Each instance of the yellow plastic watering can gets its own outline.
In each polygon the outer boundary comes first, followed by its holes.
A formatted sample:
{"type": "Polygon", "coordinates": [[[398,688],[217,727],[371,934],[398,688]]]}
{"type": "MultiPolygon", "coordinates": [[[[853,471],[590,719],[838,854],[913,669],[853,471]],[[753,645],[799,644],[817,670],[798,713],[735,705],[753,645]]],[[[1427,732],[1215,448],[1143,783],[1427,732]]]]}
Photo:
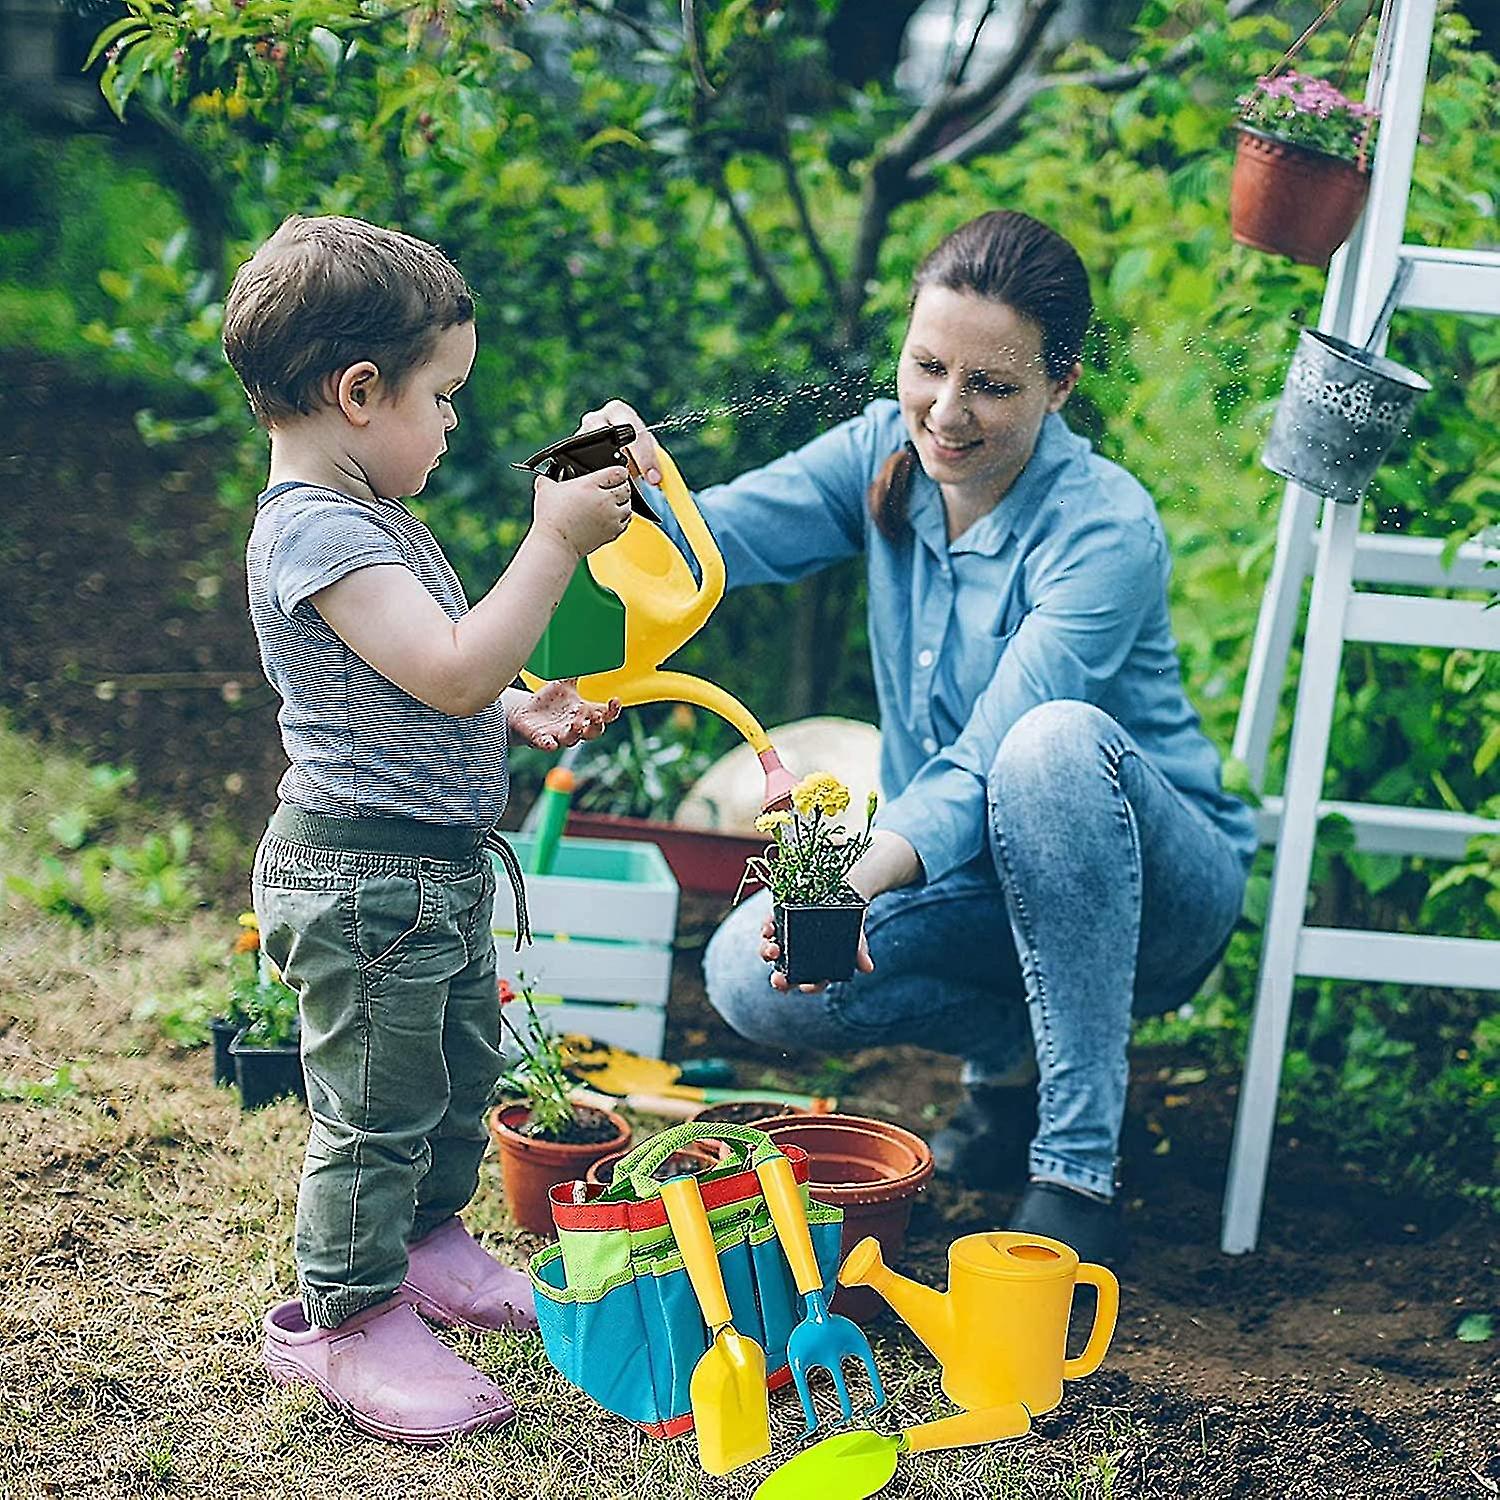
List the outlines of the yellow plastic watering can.
{"type": "Polygon", "coordinates": [[[949,1290],[943,1294],[891,1271],[882,1260],[878,1241],[866,1237],[851,1250],[837,1275],[841,1286],[869,1285],[883,1297],[941,1363],[943,1393],[970,1413],[1019,1402],[1035,1417],[1060,1404],[1063,1381],[1090,1375],[1103,1362],[1116,1324],[1119,1291],[1116,1276],[1105,1266],[1080,1262],[1076,1252],[1058,1239],[1017,1232],[968,1234],[952,1243],[949,1253],[949,1290]],[[1094,1320],[1085,1349],[1075,1358],[1065,1358],[1065,1346],[1074,1287],[1079,1283],[1092,1284],[1098,1296],[1094,1320]]]}
{"type": "MultiPolygon", "coordinates": [[[[603,702],[614,696],[625,706],[681,700],[707,709],[729,722],[755,748],[766,774],[765,808],[789,806],[794,777],[786,770],[763,727],[741,703],[716,684],[662,665],[700,629],[724,595],[725,571],[720,551],[670,455],[658,444],[661,489],[698,563],[701,581],[696,581],[683,555],[640,502],[621,536],[586,557],[528,666],[555,676],[577,676],[580,697],[603,702]],[[620,605],[623,609],[623,644],[619,627],[620,605]]],[[[620,450],[637,435],[632,427],[622,424],[572,437],[519,465],[559,479],[625,460],[620,450]]],[[[521,676],[535,690],[548,677],[528,669],[521,676]]]]}

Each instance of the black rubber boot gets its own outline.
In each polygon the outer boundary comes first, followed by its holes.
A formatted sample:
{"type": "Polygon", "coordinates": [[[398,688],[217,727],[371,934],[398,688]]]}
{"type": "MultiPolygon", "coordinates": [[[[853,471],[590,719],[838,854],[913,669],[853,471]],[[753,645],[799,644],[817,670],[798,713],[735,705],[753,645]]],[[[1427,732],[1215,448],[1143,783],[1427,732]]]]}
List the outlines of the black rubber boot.
{"type": "Polygon", "coordinates": [[[972,1085],[951,1121],[932,1138],[931,1145],[937,1171],[973,1189],[1013,1189],[1026,1175],[1028,1146],[1037,1129],[1037,1087],[1035,1081],[1019,1086],[972,1085]]]}
{"type": "Polygon", "coordinates": [[[1050,1182],[1030,1182],[1007,1227],[1011,1230],[1042,1235],[1062,1241],[1076,1251],[1081,1261],[1093,1262],[1117,1271],[1126,1258],[1128,1247],[1118,1200],[1104,1201],[1050,1182]]]}

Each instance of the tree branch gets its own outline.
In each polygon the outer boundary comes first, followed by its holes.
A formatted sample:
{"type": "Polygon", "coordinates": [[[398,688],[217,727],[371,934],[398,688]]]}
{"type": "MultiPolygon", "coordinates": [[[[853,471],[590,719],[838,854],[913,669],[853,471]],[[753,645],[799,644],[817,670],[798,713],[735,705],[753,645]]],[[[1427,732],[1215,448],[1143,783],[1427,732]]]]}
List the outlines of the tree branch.
{"type": "Polygon", "coordinates": [[[987,0],[986,8],[976,22],[968,43],[964,56],[952,73],[950,81],[955,87],[962,84],[977,49],[982,31],[993,16],[998,0],[987,0]]]}
{"type": "Polygon", "coordinates": [[[984,77],[969,86],[954,82],[945,86],[874,153],[865,179],[854,256],[841,294],[844,335],[849,337],[865,300],[867,285],[875,275],[879,251],[894,207],[912,195],[910,180],[912,167],[933,149],[945,128],[954,120],[986,106],[1020,74],[1041,42],[1042,34],[1063,0],[1028,0],[1013,44],[984,77]]]}
{"type": "Polygon", "coordinates": [[[665,36],[654,31],[649,24],[638,19],[598,0],[573,0],[578,8],[629,29],[641,40],[654,50],[670,52],[670,42],[665,36]]]}
{"type": "Polygon", "coordinates": [[[718,92],[709,79],[703,62],[701,38],[697,21],[695,0],[681,0],[682,31],[684,47],[695,84],[702,96],[709,101],[716,98],[718,92]]]}
{"type": "Polygon", "coordinates": [[[838,274],[813,223],[792,152],[789,132],[783,114],[777,134],[777,157],[781,167],[788,195],[791,200],[803,237],[816,264],[831,306],[838,309],[841,301],[841,292],[838,274]]]}
{"type": "Polygon", "coordinates": [[[1013,44],[984,77],[969,85],[947,84],[880,148],[875,158],[903,171],[924,156],[950,122],[985,108],[1021,72],[1040,43],[1042,32],[1060,7],[1062,0],[1029,0],[1013,44]]]}
{"type": "Polygon", "coordinates": [[[730,215],[732,223],[742,242],[751,265],[764,284],[778,315],[791,310],[792,303],[747,219],[741,210],[729,186],[722,161],[714,163],[714,183],[730,215]]]}
{"type": "MultiPolygon", "coordinates": [[[[1000,96],[986,114],[958,136],[909,166],[905,186],[910,196],[916,196],[931,186],[937,171],[943,166],[959,163],[983,151],[992,149],[1010,136],[1035,99],[1042,94],[1058,87],[1085,87],[1108,93],[1121,92],[1136,85],[1150,75],[1179,72],[1198,55],[1202,45],[1197,32],[1182,39],[1154,64],[1123,64],[1115,68],[1019,78],[1000,96]]],[[[1235,20],[1268,4],[1271,0],[1230,0],[1228,19],[1235,20]]]]}

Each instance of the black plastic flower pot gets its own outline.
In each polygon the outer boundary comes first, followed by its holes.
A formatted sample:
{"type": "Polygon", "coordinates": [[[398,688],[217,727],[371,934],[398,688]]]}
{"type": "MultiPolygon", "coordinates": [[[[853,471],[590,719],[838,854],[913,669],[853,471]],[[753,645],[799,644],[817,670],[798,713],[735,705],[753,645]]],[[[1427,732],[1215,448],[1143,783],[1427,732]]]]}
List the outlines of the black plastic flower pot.
{"type": "Polygon", "coordinates": [[[295,1097],[306,1103],[306,1089],[298,1045],[259,1046],[245,1043],[241,1037],[236,1037],[230,1048],[234,1061],[235,1079],[240,1095],[241,1108],[247,1111],[257,1109],[281,1097],[295,1097]]]}
{"type": "Polygon", "coordinates": [[[209,1021],[212,1049],[213,1081],[216,1086],[236,1084],[234,1061],[231,1052],[231,1044],[242,1028],[239,1023],[222,1017],[214,1017],[209,1021]]]}
{"type": "Polygon", "coordinates": [[[773,917],[780,954],[775,964],[791,984],[835,982],[850,979],[855,972],[860,932],[867,903],[852,890],[846,887],[841,901],[825,904],[774,904],[773,917]]]}

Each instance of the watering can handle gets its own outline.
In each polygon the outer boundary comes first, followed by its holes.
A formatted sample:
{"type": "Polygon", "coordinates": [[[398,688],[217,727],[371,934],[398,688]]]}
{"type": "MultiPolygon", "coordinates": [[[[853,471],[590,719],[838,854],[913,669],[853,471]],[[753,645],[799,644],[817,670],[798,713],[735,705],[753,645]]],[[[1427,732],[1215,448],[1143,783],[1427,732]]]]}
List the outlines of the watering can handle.
{"type": "Polygon", "coordinates": [[[1101,1265],[1085,1262],[1078,1265],[1075,1282],[1094,1286],[1097,1294],[1097,1304],[1093,1323],[1086,1346],[1077,1357],[1065,1360],[1062,1372],[1064,1379],[1077,1379],[1093,1373],[1103,1361],[1115,1328],[1118,1311],[1119,1289],[1117,1278],[1109,1269],[1101,1265]]]}
{"type": "Polygon", "coordinates": [[[798,1292],[804,1295],[822,1290],[823,1278],[818,1267],[806,1216],[806,1209],[790,1163],[785,1156],[775,1156],[759,1163],[756,1168],[770,1215],[791,1267],[798,1292]]]}
{"type": "Polygon", "coordinates": [[[721,551],[670,454],[658,442],[657,457],[661,478],[660,488],[676,521],[681,528],[701,571],[700,604],[701,620],[705,620],[722,598],[727,582],[721,551]]]}

